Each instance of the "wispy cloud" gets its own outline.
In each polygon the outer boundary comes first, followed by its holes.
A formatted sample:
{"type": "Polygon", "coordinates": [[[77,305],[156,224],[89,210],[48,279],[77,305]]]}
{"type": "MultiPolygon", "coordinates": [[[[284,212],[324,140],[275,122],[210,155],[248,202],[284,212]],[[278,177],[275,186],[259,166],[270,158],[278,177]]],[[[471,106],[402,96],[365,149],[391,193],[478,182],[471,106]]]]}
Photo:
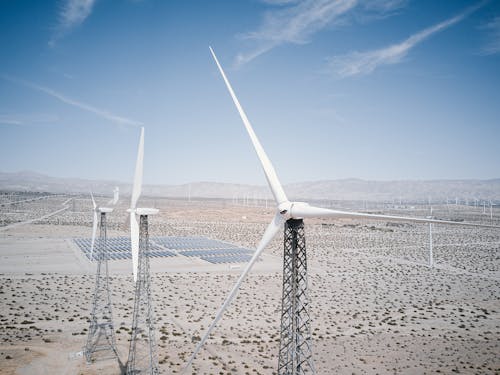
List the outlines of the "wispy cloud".
{"type": "Polygon", "coordinates": [[[368,1],[363,1],[362,5],[367,11],[371,11],[380,14],[384,15],[392,12],[401,8],[407,4],[407,0],[370,0],[368,1]]]}
{"type": "MultiPolygon", "coordinates": [[[[245,64],[278,46],[289,43],[296,44],[303,44],[308,43],[311,37],[316,33],[331,25],[358,5],[358,0],[306,0],[302,1],[284,0],[262,0],[274,8],[265,13],[263,22],[259,29],[242,35],[242,39],[253,41],[256,45],[250,51],[238,54],[236,61],[237,65],[245,64]]],[[[370,12],[385,13],[401,7],[407,0],[365,0],[359,4],[362,9],[370,12]]]]}
{"type": "Polygon", "coordinates": [[[299,2],[301,0],[261,0],[262,3],[265,3],[271,5],[281,5],[295,3],[299,2]]]}
{"type": "Polygon", "coordinates": [[[0,124],[13,125],[19,126],[26,125],[46,123],[53,123],[59,120],[58,116],[47,114],[43,114],[37,113],[39,114],[0,114],[0,124]]]}
{"type": "Polygon", "coordinates": [[[106,110],[98,108],[77,100],[73,99],[50,88],[20,79],[8,76],[3,76],[4,79],[14,83],[21,84],[25,86],[44,93],[55,98],[64,103],[81,109],[99,116],[100,117],[120,125],[135,126],[140,126],[144,123],[113,114],[106,110]]]}
{"type": "Polygon", "coordinates": [[[483,47],[481,52],[486,55],[490,55],[500,53],[500,16],[496,16],[492,21],[486,24],[483,28],[487,30],[489,35],[489,40],[483,47]]]}
{"type": "Polygon", "coordinates": [[[484,2],[476,6],[467,9],[458,15],[423,30],[411,36],[402,42],[397,44],[371,51],[359,52],[355,51],[342,56],[337,56],[329,59],[328,67],[330,71],[341,78],[345,77],[368,74],[371,73],[380,66],[394,64],[401,62],[406,57],[410,50],[423,41],[440,32],[462,21],[472,13],[484,5],[484,2]]]}
{"type": "Polygon", "coordinates": [[[0,115],[0,124],[9,125],[21,125],[23,124],[20,120],[15,117],[7,115],[0,115]]]}
{"type": "Polygon", "coordinates": [[[345,13],[356,5],[356,0],[340,0],[336,1],[328,0],[306,0],[302,2],[270,11],[265,14],[264,21],[259,30],[248,33],[242,36],[243,38],[257,41],[257,47],[246,53],[237,55],[237,64],[244,64],[254,59],[264,53],[284,43],[292,43],[299,44],[306,43],[309,37],[329,24],[336,18],[345,13]]]}
{"type": "Polygon", "coordinates": [[[73,29],[83,23],[90,15],[97,0],[64,0],[60,7],[58,15],[58,23],[53,36],[49,42],[49,46],[54,46],[57,41],[73,29]]]}

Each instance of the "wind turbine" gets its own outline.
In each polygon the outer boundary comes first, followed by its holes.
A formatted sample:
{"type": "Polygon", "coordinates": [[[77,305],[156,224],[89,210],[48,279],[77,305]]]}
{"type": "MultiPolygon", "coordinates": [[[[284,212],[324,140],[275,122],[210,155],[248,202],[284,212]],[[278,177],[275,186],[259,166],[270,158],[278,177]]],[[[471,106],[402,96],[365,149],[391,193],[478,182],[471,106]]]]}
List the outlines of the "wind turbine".
{"type": "Polygon", "coordinates": [[[339,218],[364,219],[418,223],[444,223],[454,225],[462,225],[479,226],[475,224],[429,219],[349,212],[315,207],[303,202],[290,202],[284,191],[273,166],[256,135],[227,78],[212,48],[209,48],[247,131],[261,164],[276,204],[276,213],[267,228],[251,259],[216,314],[215,318],[198,344],[184,369],[185,373],[229,305],[236,295],[242,283],[262,252],[284,225],[284,266],[282,307],[278,374],[302,374],[308,371],[315,372],[312,357],[310,326],[307,289],[307,270],[305,240],[303,218],[339,218]]]}
{"type": "Polygon", "coordinates": [[[149,237],[148,216],[157,214],[160,210],[152,208],[137,208],[137,203],[142,191],[144,148],[144,130],[142,126],[140,135],[131,200],[131,207],[127,210],[130,214],[132,262],[135,287],[135,295],[132,328],[126,372],[127,375],[142,373],[147,374],[159,374],[154,321],[154,311],[152,302],[151,283],[149,259],[149,237]],[[138,224],[136,215],[141,218],[138,224]]]}
{"type": "Polygon", "coordinates": [[[116,186],[113,191],[113,197],[108,203],[109,205],[116,206],[119,200],[119,188],[120,187],[116,186]]]}
{"type": "Polygon", "coordinates": [[[98,216],[100,216],[100,236],[98,244],[96,278],[95,287],[93,295],[90,323],[87,339],[84,351],[87,363],[91,363],[97,352],[103,352],[114,357],[117,356],[116,344],[112,314],[111,294],[109,284],[107,244],[107,237],[106,214],[112,212],[113,208],[102,207],[98,207],[91,192],[94,215],[92,241],[90,260],[93,261],[93,250],[98,220],[98,216]]]}
{"type": "MultiPolygon", "coordinates": [[[[114,208],[102,207],[98,207],[96,203],[92,191],[91,196],[93,207],[93,219],[92,238],[91,243],[90,260],[93,261],[93,252],[94,248],[97,229],[98,224],[98,220],[99,214],[105,213],[104,214],[112,212],[114,208]]],[[[114,206],[118,202],[119,194],[119,188],[115,187],[114,192],[114,198],[107,203],[114,206]]]]}
{"type": "MultiPolygon", "coordinates": [[[[433,260],[433,247],[432,228],[433,223],[429,223],[429,267],[432,268],[433,266],[434,261],[433,260]]],[[[431,205],[430,210],[430,216],[428,216],[429,219],[433,219],[433,209],[431,205]]]]}
{"type": "Polygon", "coordinates": [[[90,259],[92,262],[93,258],[93,251],[95,243],[95,239],[97,230],[98,220],[98,215],[99,211],[92,192],[91,191],[91,196],[93,207],[93,220],[92,235],[91,244],[90,259]]]}

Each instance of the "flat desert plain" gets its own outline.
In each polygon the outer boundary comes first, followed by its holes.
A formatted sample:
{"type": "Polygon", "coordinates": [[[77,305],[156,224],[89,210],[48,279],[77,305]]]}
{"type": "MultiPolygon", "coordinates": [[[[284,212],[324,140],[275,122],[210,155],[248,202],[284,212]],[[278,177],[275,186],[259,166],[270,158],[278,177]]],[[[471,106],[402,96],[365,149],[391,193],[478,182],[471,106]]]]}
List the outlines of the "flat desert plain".
{"type": "MultiPolygon", "coordinates": [[[[346,220],[307,220],[305,224],[308,261],[311,325],[314,363],[318,374],[499,374],[500,368],[500,230],[440,225],[433,226],[435,268],[428,267],[429,226],[346,220]]],[[[64,195],[2,208],[0,214],[0,374],[120,374],[127,360],[134,292],[130,260],[109,261],[111,296],[119,358],[86,363],[81,353],[87,337],[92,294],[95,282],[95,266],[85,258],[72,239],[91,236],[92,208],[89,197],[76,197],[74,206],[64,195]],[[43,219],[16,226],[15,224],[39,218],[43,219]]],[[[273,374],[277,371],[282,283],[283,235],[278,235],[265,252],[188,373],[197,374],[273,374]]],[[[163,375],[179,373],[245,265],[214,265],[199,259],[178,257],[151,259],[152,281],[160,371],[163,375]]],[[[140,206],[160,208],[160,214],[150,217],[150,236],[204,236],[232,243],[254,249],[275,212],[261,202],[260,206],[242,206],[230,201],[149,199],[144,198],[140,206]]],[[[500,212],[493,210],[493,219],[480,208],[442,205],[434,208],[434,216],[443,219],[458,219],[500,225],[500,212]]],[[[108,217],[108,237],[127,236],[126,211],[128,201],[123,200],[108,217]]],[[[366,211],[426,217],[429,208],[421,207],[378,208],[366,211]]]]}

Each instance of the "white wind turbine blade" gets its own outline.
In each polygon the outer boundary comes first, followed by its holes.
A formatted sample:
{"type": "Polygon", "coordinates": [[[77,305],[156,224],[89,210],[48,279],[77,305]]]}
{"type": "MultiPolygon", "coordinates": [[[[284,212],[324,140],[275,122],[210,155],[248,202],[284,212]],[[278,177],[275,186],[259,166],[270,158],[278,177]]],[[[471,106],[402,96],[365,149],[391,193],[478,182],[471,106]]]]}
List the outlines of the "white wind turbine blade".
{"type": "Polygon", "coordinates": [[[134,178],[132,194],[131,201],[131,209],[135,209],[138,200],[141,194],[142,188],[143,169],[144,149],[144,127],[141,127],[141,131],[137,157],[134,178]]]}
{"type": "Polygon", "coordinates": [[[98,215],[96,210],[97,206],[93,196],[93,194],[91,191],[91,197],[93,205],[93,222],[92,237],[91,244],[90,259],[92,262],[93,258],[93,251],[95,243],[97,228],[98,215]]]}
{"type": "Polygon", "coordinates": [[[138,266],[139,240],[139,228],[135,212],[130,212],[130,220],[131,242],[131,248],[132,258],[133,272],[134,282],[138,281],[137,280],[138,266]]]}
{"type": "Polygon", "coordinates": [[[316,207],[300,203],[302,204],[292,204],[291,213],[292,217],[297,218],[339,218],[362,219],[366,219],[384,221],[393,221],[419,223],[431,223],[479,227],[500,228],[499,226],[462,222],[432,219],[398,216],[362,213],[334,210],[316,207]]]}
{"type": "Polygon", "coordinates": [[[115,187],[114,191],[113,204],[114,205],[116,205],[118,203],[119,199],[119,187],[115,187]]]}
{"type": "Polygon", "coordinates": [[[192,362],[201,349],[219,320],[236,295],[242,283],[262,252],[275,236],[282,227],[284,220],[281,214],[277,212],[271,223],[268,226],[257,248],[252,257],[224,302],[219,309],[214,319],[201,340],[196,347],[187,364],[183,372],[185,372],[191,366],[192,362]]]}
{"type": "Polygon", "coordinates": [[[144,127],[141,127],[141,130],[135,169],[134,178],[131,201],[130,214],[130,222],[131,244],[132,261],[134,282],[137,281],[138,265],[139,241],[139,227],[136,216],[136,206],[142,191],[143,165],[144,153],[144,127]]]}
{"type": "Polygon", "coordinates": [[[93,220],[92,237],[91,244],[90,259],[92,262],[93,258],[93,251],[95,243],[97,229],[98,219],[98,214],[96,210],[97,209],[94,209],[93,214],[93,220]]]}
{"type": "Polygon", "coordinates": [[[209,47],[211,53],[216,63],[236,107],[248,133],[262,165],[266,178],[274,196],[275,200],[278,205],[288,201],[288,200],[272,164],[264,150],[251,125],[233,90],[231,85],[226,76],[212,48],[209,47]]]}
{"type": "Polygon", "coordinates": [[[94,197],[93,198],[93,194],[91,191],[90,195],[91,193],[91,197],[93,205],[93,206],[94,211],[97,207],[94,197]]]}

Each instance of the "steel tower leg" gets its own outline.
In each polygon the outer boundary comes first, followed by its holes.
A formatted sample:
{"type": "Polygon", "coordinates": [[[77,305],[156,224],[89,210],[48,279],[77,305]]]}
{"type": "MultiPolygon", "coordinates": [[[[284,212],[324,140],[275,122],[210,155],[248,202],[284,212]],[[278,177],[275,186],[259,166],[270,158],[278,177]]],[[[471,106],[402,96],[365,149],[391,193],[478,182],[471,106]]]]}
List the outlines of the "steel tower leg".
{"type": "Polygon", "coordinates": [[[95,289],[93,299],[89,330],[86,345],[84,351],[86,357],[87,363],[91,363],[93,360],[100,359],[112,358],[117,356],[116,343],[112,315],[111,294],[110,296],[108,265],[108,260],[106,238],[107,238],[106,229],[106,214],[101,211],[100,218],[100,236],[97,243],[97,267],[95,289]]]}
{"type": "Polygon", "coordinates": [[[315,374],[312,355],[311,339],[307,274],[307,262],[303,219],[290,219],[285,223],[284,236],[284,255],[283,278],[282,311],[281,318],[280,341],[278,375],[288,375],[315,374]]]}
{"type": "Polygon", "coordinates": [[[126,374],[159,374],[157,351],[154,322],[154,309],[152,303],[151,283],[149,259],[149,248],[148,215],[140,215],[140,232],[138,266],[137,279],[135,287],[135,297],[131,338],[130,343],[126,374]]]}
{"type": "Polygon", "coordinates": [[[432,268],[434,264],[433,253],[433,247],[432,228],[432,223],[429,223],[429,267],[432,268]]]}

